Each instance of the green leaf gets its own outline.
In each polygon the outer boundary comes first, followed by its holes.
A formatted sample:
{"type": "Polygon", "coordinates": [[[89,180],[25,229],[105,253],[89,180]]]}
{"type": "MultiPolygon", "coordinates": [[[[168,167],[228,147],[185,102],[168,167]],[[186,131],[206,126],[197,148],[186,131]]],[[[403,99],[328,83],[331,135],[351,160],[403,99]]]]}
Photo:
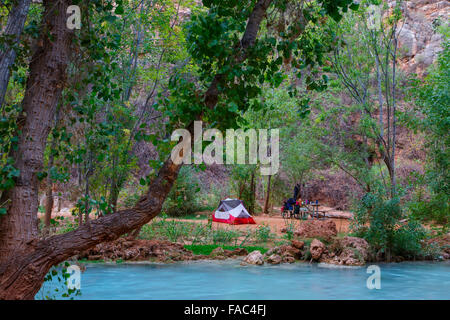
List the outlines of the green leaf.
{"type": "Polygon", "coordinates": [[[359,9],[359,4],[357,3],[353,3],[348,7],[352,10],[355,11],[359,9]]]}
{"type": "Polygon", "coordinates": [[[115,9],[115,13],[119,15],[122,15],[124,13],[124,9],[122,5],[120,5],[115,9]]]}

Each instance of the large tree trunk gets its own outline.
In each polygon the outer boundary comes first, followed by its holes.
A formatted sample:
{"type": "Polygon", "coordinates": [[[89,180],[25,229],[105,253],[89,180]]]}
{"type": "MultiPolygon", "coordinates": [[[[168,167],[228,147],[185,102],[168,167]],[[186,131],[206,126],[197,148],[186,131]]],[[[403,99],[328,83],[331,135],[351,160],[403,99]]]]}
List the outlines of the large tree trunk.
{"type": "Polygon", "coordinates": [[[25,253],[31,250],[31,243],[38,237],[38,222],[37,218],[38,204],[38,180],[37,173],[43,169],[43,155],[54,114],[66,80],[66,69],[69,57],[72,32],[66,26],[66,10],[70,0],[62,1],[44,1],[45,10],[40,41],[40,45],[33,56],[23,104],[23,117],[18,120],[19,130],[21,130],[17,150],[12,150],[11,155],[15,161],[15,167],[20,170],[20,175],[16,181],[15,187],[3,195],[1,203],[9,200],[10,204],[7,214],[0,219],[0,264],[10,259],[12,255],[17,256],[19,252],[25,253]]]}
{"type": "Polygon", "coordinates": [[[160,211],[164,201],[178,175],[181,165],[176,165],[169,159],[165,163],[158,175],[151,184],[145,196],[141,198],[134,208],[121,211],[92,221],[69,233],[58,235],[36,242],[33,246],[34,250],[27,254],[17,254],[11,257],[10,261],[0,266],[0,299],[32,299],[39,290],[46,274],[51,267],[66,260],[74,255],[99,243],[116,239],[122,235],[147,223],[155,217],[160,211]]]}
{"type": "MultiPolygon", "coordinates": [[[[19,0],[17,4],[13,6],[9,15],[6,27],[3,36],[7,35],[11,36],[11,40],[17,44],[24,27],[28,12],[31,0],[19,0]]],[[[14,64],[16,56],[16,50],[12,47],[7,44],[4,51],[0,53],[0,107],[2,107],[7,89],[9,81],[10,75],[10,67],[14,64]]]]}
{"type": "MultiPolygon", "coordinates": [[[[65,14],[68,0],[55,4],[58,10],[49,10],[50,4],[46,2],[45,23],[53,35],[54,43],[50,42],[43,31],[44,47],[35,55],[31,68],[31,73],[24,102],[27,109],[27,117],[19,144],[19,152],[14,155],[21,170],[21,175],[17,185],[10,193],[12,200],[11,208],[1,222],[2,233],[0,245],[3,258],[0,262],[0,299],[33,299],[40,288],[45,276],[51,267],[99,243],[113,240],[147,223],[159,213],[163,204],[177,177],[181,165],[174,164],[170,158],[166,161],[156,177],[151,183],[145,196],[141,198],[134,208],[120,211],[115,214],[108,215],[92,221],[69,233],[54,236],[37,241],[37,210],[38,200],[37,195],[38,187],[36,173],[41,169],[43,153],[51,121],[51,111],[54,111],[63,86],[70,38],[69,31],[65,26],[65,14]]],[[[271,0],[259,0],[250,16],[240,47],[246,49],[254,43],[259,27],[271,0]]],[[[212,83],[205,96],[205,105],[213,108],[220,92],[218,88],[220,77],[212,83]]],[[[238,60],[244,59],[245,52],[239,56],[238,60]]]]}

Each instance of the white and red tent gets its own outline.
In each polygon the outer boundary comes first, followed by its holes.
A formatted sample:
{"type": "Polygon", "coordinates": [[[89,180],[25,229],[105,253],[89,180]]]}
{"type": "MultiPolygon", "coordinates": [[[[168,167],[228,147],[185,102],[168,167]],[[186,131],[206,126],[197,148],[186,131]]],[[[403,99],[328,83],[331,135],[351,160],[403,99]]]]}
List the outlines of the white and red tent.
{"type": "Polygon", "coordinates": [[[242,201],[238,199],[233,199],[227,198],[229,199],[222,200],[219,205],[217,209],[213,214],[213,221],[226,223],[231,224],[256,224],[254,220],[244,206],[242,201]]]}

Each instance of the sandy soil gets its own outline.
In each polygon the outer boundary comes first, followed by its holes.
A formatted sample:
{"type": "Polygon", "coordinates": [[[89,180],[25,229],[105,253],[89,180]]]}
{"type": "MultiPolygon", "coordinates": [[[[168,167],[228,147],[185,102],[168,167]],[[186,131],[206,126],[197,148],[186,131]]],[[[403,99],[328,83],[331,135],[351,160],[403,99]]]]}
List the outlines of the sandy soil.
{"type": "MultiPolygon", "coordinates": [[[[264,215],[260,216],[252,216],[257,224],[232,225],[216,222],[211,223],[214,229],[232,229],[239,230],[256,229],[260,226],[264,224],[269,226],[272,232],[281,235],[281,229],[287,226],[285,224],[293,223],[297,226],[303,221],[295,219],[290,219],[286,220],[279,216],[273,216],[264,215]]],[[[350,223],[349,219],[335,218],[328,218],[335,222],[338,232],[348,232],[350,223]]],[[[173,220],[207,224],[207,220],[205,219],[200,220],[190,219],[175,219],[173,220]]]]}
{"type": "MultiPolygon", "coordinates": [[[[244,225],[231,225],[217,222],[213,222],[213,228],[216,229],[222,228],[224,229],[247,230],[248,228],[253,229],[257,229],[259,226],[264,224],[269,226],[272,232],[281,235],[281,229],[290,223],[299,224],[302,220],[292,219],[288,219],[286,220],[281,217],[280,208],[274,207],[273,209],[273,213],[269,215],[264,215],[252,216],[257,224],[251,225],[248,224],[244,225]]],[[[325,212],[328,219],[332,219],[336,224],[338,232],[348,232],[351,217],[353,216],[351,212],[335,210],[331,208],[322,206],[318,209],[325,212]]],[[[207,218],[203,219],[175,219],[173,220],[207,224],[207,218]]],[[[61,216],[70,217],[72,216],[70,212],[64,211],[65,212],[53,213],[52,217],[61,216]]],[[[207,217],[212,212],[199,212],[198,215],[207,217]]],[[[45,215],[40,212],[39,217],[43,217],[45,215]]],[[[159,219],[158,217],[154,219],[159,219]]]]}

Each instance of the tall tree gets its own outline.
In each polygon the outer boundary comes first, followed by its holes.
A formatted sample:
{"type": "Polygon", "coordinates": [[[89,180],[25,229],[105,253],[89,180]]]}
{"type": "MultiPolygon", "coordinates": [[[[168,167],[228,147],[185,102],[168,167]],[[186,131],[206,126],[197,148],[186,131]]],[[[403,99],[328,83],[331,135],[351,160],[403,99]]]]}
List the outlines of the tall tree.
{"type": "MultiPolygon", "coordinates": [[[[403,15],[404,6],[400,0],[392,9],[385,9],[382,5],[378,7],[380,15],[387,16],[384,20],[380,19],[379,24],[372,26],[367,24],[368,2],[363,2],[358,12],[347,16],[346,21],[338,26],[338,37],[340,44],[335,47],[333,58],[334,71],[341,83],[353,100],[358,109],[359,115],[354,115],[358,120],[353,123],[355,140],[361,140],[358,149],[362,150],[361,154],[369,172],[372,165],[370,150],[375,146],[376,150],[388,171],[389,181],[388,192],[392,198],[396,195],[395,154],[396,150],[397,110],[398,81],[397,66],[398,42],[399,30],[404,22],[403,15]],[[375,70],[376,78],[372,79],[371,74],[375,70]],[[355,29],[358,30],[358,35],[354,34],[355,29]]],[[[366,192],[371,190],[371,181],[366,181],[366,192]]]]}
{"type": "MultiPolygon", "coordinates": [[[[148,222],[159,213],[163,203],[177,176],[181,165],[177,165],[169,158],[160,170],[157,177],[151,183],[145,196],[141,198],[135,207],[96,220],[62,236],[54,236],[38,242],[37,235],[37,200],[38,184],[37,173],[42,167],[42,160],[46,139],[50,129],[51,119],[62,90],[70,51],[71,31],[66,28],[66,10],[69,5],[68,1],[58,2],[56,9],[51,1],[44,1],[45,10],[42,34],[43,46],[36,54],[30,67],[31,73],[24,102],[24,112],[35,117],[28,116],[22,129],[23,133],[15,159],[21,174],[15,187],[7,194],[12,201],[7,215],[1,218],[0,259],[0,299],[33,299],[40,287],[45,275],[51,267],[65,260],[81,250],[89,248],[101,242],[114,239],[125,233],[129,232],[148,222]]],[[[241,42],[244,51],[254,44],[262,20],[271,0],[261,0],[256,5],[250,17],[241,42]]],[[[205,105],[210,108],[214,107],[219,95],[217,76],[205,95],[205,105]]],[[[238,60],[245,61],[245,54],[240,54],[238,60]]]]}
{"type": "MultiPolygon", "coordinates": [[[[1,217],[0,256],[0,299],[33,299],[50,268],[78,253],[99,243],[115,239],[147,223],[158,214],[177,177],[181,165],[173,163],[170,157],[164,162],[155,178],[150,182],[146,193],[133,208],[124,210],[92,220],[73,231],[39,240],[37,234],[38,174],[43,164],[43,154],[53,115],[64,85],[67,65],[69,60],[72,32],[66,28],[66,11],[70,0],[56,1],[45,0],[44,5],[45,9],[40,42],[41,46],[32,59],[30,74],[23,104],[25,116],[20,127],[21,133],[17,150],[12,154],[20,174],[15,186],[5,194],[10,202],[7,214],[1,217]]],[[[182,99],[173,99],[176,105],[172,111],[174,123],[184,123],[190,130],[194,119],[230,119],[235,121],[239,113],[236,109],[236,102],[243,101],[238,107],[247,108],[249,99],[257,97],[259,93],[257,81],[275,81],[279,61],[273,62],[274,50],[277,46],[276,40],[265,38],[258,42],[258,33],[271,4],[282,13],[285,3],[271,0],[259,0],[248,3],[221,1],[204,1],[210,11],[197,18],[191,29],[191,54],[202,72],[200,78],[204,81],[202,93],[181,78],[172,81],[173,94],[182,99]],[[217,36],[219,41],[214,45],[210,38],[217,36]],[[220,30],[225,27],[230,30],[220,30]]],[[[320,1],[331,16],[338,17],[341,8],[347,8],[351,1],[320,1]]],[[[294,40],[287,37],[279,41],[286,54],[290,55],[294,47],[288,46],[294,40]]]]}
{"type": "Polygon", "coordinates": [[[67,16],[66,11],[70,1],[66,0],[55,3],[51,1],[44,1],[45,11],[40,42],[30,65],[30,74],[24,99],[22,104],[23,116],[18,120],[20,133],[17,150],[12,149],[12,157],[20,174],[14,187],[7,192],[2,194],[2,203],[9,201],[8,213],[0,219],[0,264],[21,253],[25,254],[32,249],[32,243],[38,236],[37,220],[38,200],[38,173],[43,169],[43,155],[54,114],[66,80],[66,70],[69,59],[71,41],[73,32],[66,27],[67,16]]]}

